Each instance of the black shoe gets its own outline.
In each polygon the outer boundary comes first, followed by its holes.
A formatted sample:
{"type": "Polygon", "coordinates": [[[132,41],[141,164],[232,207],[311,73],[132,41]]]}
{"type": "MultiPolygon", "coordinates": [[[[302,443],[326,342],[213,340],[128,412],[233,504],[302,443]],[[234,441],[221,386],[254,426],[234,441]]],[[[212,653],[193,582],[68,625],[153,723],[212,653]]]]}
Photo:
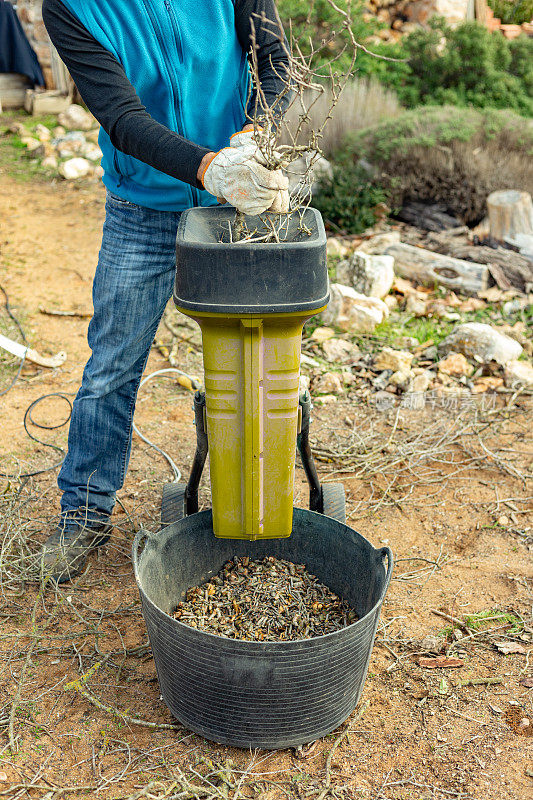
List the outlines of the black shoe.
{"type": "Polygon", "coordinates": [[[40,556],[40,564],[45,577],[47,576],[58,583],[66,582],[81,573],[92,550],[104,544],[109,540],[112,528],[112,524],[69,520],[67,523],[60,524],[57,528],[48,538],[43,546],[40,556]]]}

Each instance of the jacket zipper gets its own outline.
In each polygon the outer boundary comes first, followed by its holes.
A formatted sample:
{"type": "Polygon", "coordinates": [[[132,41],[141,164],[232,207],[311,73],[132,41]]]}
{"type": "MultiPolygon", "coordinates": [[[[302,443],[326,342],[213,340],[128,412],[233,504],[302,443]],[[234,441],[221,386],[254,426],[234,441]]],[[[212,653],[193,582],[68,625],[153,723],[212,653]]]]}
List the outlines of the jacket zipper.
{"type": "MultiPolygon", "coordinates": [[[[165,6],[169,16],[179,60],[183,63],[183,50],[180,30],[171,0],[165,0],[165,6]]],[[[175,77],[175,93],[177,98],[176,107],[176,114],[179,118],[179,124],[184,132],[184,127],[182,113],[182,106],[178,80],[175,71],[173,70],[175,77]]],[[[199,193],[197,189],[189,185],[190,187],[194,205],[197,206],[200,204],[199,193]]]]}
{"type": "MultiPolygon", "coordinates": [[[[174,122],[178,133],[185,138],[185,133],[178,110],[180,106],[179,89],[178,77],[173,66],[172,59],[169,53],[165,39],[158,22],[154,15],[153,11],[150,7],[150,0],[143,0],[146,10],[151,22],[154,32],[159,43],[164,60],[166,69],[171,85],[172,93],[174,101],[173,112],[174,122]]],[[[197,205],[196,199],[193,188],[189,184],[185,184],[193,205],[197,205]]],[[[165,0],[165,6],[168,13],[169,11],[169,0],[165,0]]],[[[180,47],[179,52],[182,52],[180,47]]]]}

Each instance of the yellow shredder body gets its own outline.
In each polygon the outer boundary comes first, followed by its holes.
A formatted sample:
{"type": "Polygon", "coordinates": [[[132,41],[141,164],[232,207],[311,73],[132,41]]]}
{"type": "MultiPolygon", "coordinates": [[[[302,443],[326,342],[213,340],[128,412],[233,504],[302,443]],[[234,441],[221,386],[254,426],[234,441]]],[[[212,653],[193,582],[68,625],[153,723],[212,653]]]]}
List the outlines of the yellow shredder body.
{"type": "MultiPolygon", "coordinates": [[[[299,217],[291,220],[284,240],[279,243],[233,243],[224,240],[236,211],[230,207],[193,208],[182,214],[177,239],[177,272],[174,300],[178,309],[198,322],[202,331],[205,384],[205,411],[209,450],[214,532],[217,537],[248,540],[289,537],[292,527],[295,456],[299,416],[299,379],[302,328],[306,320],[326,306],[328,298],[325,233],[319,212],[307,208],[301,224],[299,217]]],[[[251,231],[264,224],[258,217],[246,218],[251,231]]]]}

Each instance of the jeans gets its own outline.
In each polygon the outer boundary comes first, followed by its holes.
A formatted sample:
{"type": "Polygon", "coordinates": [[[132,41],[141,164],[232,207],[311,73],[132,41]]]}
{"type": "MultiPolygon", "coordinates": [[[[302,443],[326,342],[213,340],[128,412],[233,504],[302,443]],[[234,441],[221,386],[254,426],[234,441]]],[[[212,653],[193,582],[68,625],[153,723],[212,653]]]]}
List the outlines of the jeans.
{"type": "Polygon", "coordinates": [[[58,477],[58,484],[62,493],[61,508],[64,519],[76,518],[81,512],[94,520],[105,520],[112,512],[117,491],[123,486],[131,451],[132,423],[138,388],[161,317],[172,294],[175,272],[175,243],[180,213],[147,209],[122,200],[108,192],[102,244],[93,285],[94,314],[88,327],[88,340],[92,354],[84,370],[81,387],[74,401],[68,440],[68,452],[58,477]]]}

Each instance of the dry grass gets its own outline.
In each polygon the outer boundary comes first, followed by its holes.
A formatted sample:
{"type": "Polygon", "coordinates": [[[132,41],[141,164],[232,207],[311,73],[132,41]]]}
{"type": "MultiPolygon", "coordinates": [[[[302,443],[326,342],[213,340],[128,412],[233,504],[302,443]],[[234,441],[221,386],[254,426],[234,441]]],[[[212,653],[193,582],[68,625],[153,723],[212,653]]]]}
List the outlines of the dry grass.
{"type": "MultiPolygon", "coordinates": [[[[0,617],[2,621],[2,676],[8,691],[0,708],[0,755],[3,768],[12,771],[23,765],[18,783],[11,784],[9,798],[40,797],[55,800],[70,796],[96,796],[136,800],[242,800],[246,797],[308,797],[314,800],[354,797],[353,781],[336,757],[348,757],[350,737],[356,737],[369,701],[337,733],[337,738],[303,749],[290,762],[271,759],[270,753],[241,753],[212,746],[180,727],[157,700],[159,692],[129,564],[129,549],[133,533],[149,514],[141,503],[118,525],[102,566],[93,559],[87,572],[64,586],[33,582],[36,576],[34,553],[51,520],[46,517],[55,488],[50,475],[33,480],[0,484],[0,617]],[[293,781],[295,772],[302,781],[303,792],[293,781]],[[58,764],[59,745],[62,749],[60,774],[58,764]],[[50,748],[47,757],[38,748],[50,748]]],[[[483,417],[467,413],[452,421],[436,420],[428,427],[421,418],[412,431],[406,420],[365,412],[366,422],[343,435],[337,423],[318,437],[327,441],[317,449],[321,461],[364,480],[375,491],[368,508],[409,502],[405,482],[411,480],[426,492],[428,506],[445,501],[437,495],[439,487],[457,474],[471,471],[476,465],[491,466],[501,474],[521,478],[508,450],[524,431],[515,417],[513,403],[483,417]],[[491,438],[512,423],[514,435],[495,446],[491,438]]],[[[385,672],[403,683],[417,645],[391,626],[394,619],[383,619],[377,644],[394,659],[385,672]]],[[[445,566],[447,556],[442,547],[434,560],[407,553],[396,579],[398,587],[408,582],[411,588],[421,588],[445,566]]],[[[488,630],[474,630],[471,619],[454,611],[453,625],[466,633],[458,644],[493,649],[488,630]]],[[[429,787],[428,778],[422,770],[415,780],[401,773],[393,786],[429,787]]],[[[512,622],[499,615],[497,638],[516,638],[512,622]]],[[[463,792],[437,786],[432,796],[465,798],[463,792]]],[[[377,705],[369,683],[369,700],[377,705]]],[[[454,637],[447,649],[459,646],[454,637]]],[[[483,675],[471,680],[488,681],[483,675]]]]}
{"type": "Polygon", "coordinates": [[[515,464],[519,452],[509,454],[505,448],[507,433],[503,433],[516,413],[517,392],[505,406],[483,411],[474,404],[458,411],[454,418],[436,409],[416,412],[412,417],[400,407],[393,409],[381,420],[364,409],[357,414],[351,428],[346,432],[334,425],[313,447],[315,459],[331,466],[330,476],[353,476],[364,481],[371,489],[370,498],[356,503],[350,517],[365,511],[374,514],[385,505],[399,507],[423,501],[425,507],[444,504],[446,491],[454,481],[460,480],[474,468],[491,469],[519,480],[524,487],[533,480],[533,473],[520,471],[515,464]]]}
{"type": "MultiPolygon", "coordinates": [[[[331,119],[325,128],[321,146],[325,156],[329,157],[342,143],[348,133],[376,124],[385,119],[397,116],[401,109],[399,102],[394,92],[385,88],[374,79],[355,79],[346,85],[336,106],[333,110],[331,119]]],[[[310,109],[309,118],[303,131],[303,139],[309,138],[309,132],[320,128],[332,105],[331,92],[327,89],[310,109]]],[[[298,105],[292,105],[285,118],[289,129],[295,129],[299,123],[300,110],[298,105]]],[[[288,144],[288,139],[282,143],[288,144]]]]}
{"type": "Polygon", "coordinates": [[[468,224],[476,224],[486,213],[486,199],[491,192],[504,189],[523,189],[530,192],[533,188],[533,162],[524,155],[504,150],[497,140],[476,146],[469,142],[456,141],[445,147],[437,148],[415,147],[407,153],[397,153],[388,166],[389,175],[401,179],[402,199],[415,199],[446,204],[468,224]]]}
{"type": "Polygon", "coordinates": [[[381,184],[391,191],[391,206],[399,207],[407,200],[442,203],[468,224],[476,224],[486,214],[486,198],[493,191],[501,189],[514,189],[533,192],[533,127],[531,122],[510,112],[491,110],[464,109],[449,106],[445,107],[424,107],[404,112],[392,120],[386,120],[348,137],[346,143],[347,150],[355,163],[362,157],[372,163],[381,184]]]}

